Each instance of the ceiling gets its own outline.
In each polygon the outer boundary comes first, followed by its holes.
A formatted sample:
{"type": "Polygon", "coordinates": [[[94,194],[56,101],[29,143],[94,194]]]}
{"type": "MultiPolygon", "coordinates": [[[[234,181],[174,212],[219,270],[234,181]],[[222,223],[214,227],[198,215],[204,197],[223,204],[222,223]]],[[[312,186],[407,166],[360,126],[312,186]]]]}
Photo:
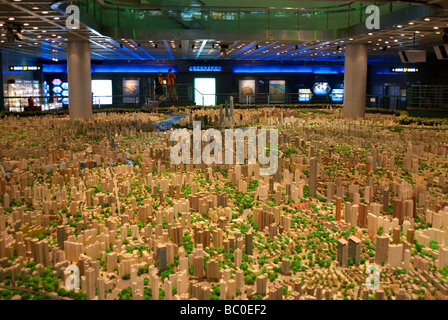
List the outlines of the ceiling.
{"type": "MultiPolygon", "coordinates": [[[[173,60],[181,59],[204,60],[223,59],[220,55],[220,44],[228,45],[227,54],[224,59],[241,60],[324,61],[343,61],[345,44],[350,43],[368,43],[369,56],[378,58],[392,55],[397,56],[396,51],[425,48],[432,52],[432,46],[442,44],[442,34],[448,26],[448,0],[426,1],[440,8],[439,12],[428,17],[410,21],[401,25],[394,25],[388,28],[361,34],[351,37],[344,37],[329,41],[322,41],[318,39],[313,41],[255,40],[193,39],[188,40],[176,39],[133,39],[129,37],[107,37],[83,23],[78,30],[68,30],[65,26],[65,16],[53,5],[53,1],[46,0],[36,1],[0,0],[0,20],[5,26],[7,22],[24,24],[23,41],[7,42],[5,29],[0,36],[0,45],[2,52],[27,57],[61,60],[66,60],[66,45],[68,40],[81,39],[91,41],[91,57],[95,60],[173,60]]],[[[220,0],[170,0],[172,5],[197,5],[206,2],[211,5],[222,4],[220,0]]],[[[253,3],[258,7],[266,6],[272,0],[245,0],[244,4],[253,3]]],[[[286,5],[293,2],[284,0],[275,4],[286,5]]],[[[152,5],[166,2],[166,0],[151,1],[152,5]]],[[[133,0],[119,0],[124,5],[133,0]]],[[[224,2],[229,5],[240,1],[224,2]]],[[[303,2],[304,5],[311,2],[303,2]]]]}

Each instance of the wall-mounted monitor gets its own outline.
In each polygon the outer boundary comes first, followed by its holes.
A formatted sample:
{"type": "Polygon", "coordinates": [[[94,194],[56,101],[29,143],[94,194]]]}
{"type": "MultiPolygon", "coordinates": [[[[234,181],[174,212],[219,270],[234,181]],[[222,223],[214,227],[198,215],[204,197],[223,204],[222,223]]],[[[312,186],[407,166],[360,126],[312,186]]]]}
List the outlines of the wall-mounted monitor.
{"type": "Polygon", "coordinates": [[[304,102],[309,101],[310,101],[313,95],[311,90],[309,89],[299,89],[298,92],[298,97],[299,95],[298,101],[304,102]]]}
{"type": "Polygon", "coordinates": [[[327,95],[331,90],[331,88],[328,82],[317,82],[313,85],[312,90],[315,95],[327,95]]]}
{"type": "Polygon", "coordinates": [[[92,80],[92,84],[93,102],[94,104],[107,105],[112,104],[112,80],[92,80]]]}
{"type": "Polygon", "coordinates": [[[344,89],[333,89],[330,94],[331,100],[334,102],[341,102],[343,101],[343,97],[344,89]]]}

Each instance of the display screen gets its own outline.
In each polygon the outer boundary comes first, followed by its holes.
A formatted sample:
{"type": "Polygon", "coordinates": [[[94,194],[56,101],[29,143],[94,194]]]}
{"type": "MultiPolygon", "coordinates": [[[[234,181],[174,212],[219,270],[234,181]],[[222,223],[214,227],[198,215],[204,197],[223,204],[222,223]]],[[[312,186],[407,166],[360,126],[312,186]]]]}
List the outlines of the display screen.
{"type": "Polygon", "coordinates": [[[196,105],[213,106],[216,104],[216,78],[194,78],[195,97],[195,101],[196,105]]]}
{"type": "Polygon", "coordinates": [[[123,102],[126,103],[139,103],[139,79],[135,79],[137,80],[123,80],[123,102]]]}
{"type": "Polygon", "coordinates": [[[53,88],[53,92],[56,94],[60,94],[62,92],[62,88],[58,86],[53,88]]]}
{"type": "Polygon", "coordinates": [[[331,98],[333,102],[339,101],[343,101],[343,97],[344,89],[333,89],[330,94],[331,98]]]}
{"type": "Polygon", "coordinates": [[[285,81],[283,80],[272,80],[270,81],[269,82],[269,88],[270,102],[272,102],[283,103],[285,99],[285,81]]]}
{"type": "Polygon", "coordinates": [[[331,91],[331,87],[330,87],[328,82],[316,82],[313,87],[312,90],[315,95],[326,95],[331,91]]]}
{"type": "Polygon", "coordinates": [[[98,104],[105,105],[112,104],[112,80],[92,80],[92,84],[93,102],[94,104],[98,104]]]}
{"type": "Polygon", "coordinates": [[[247,97],[250,96],[251,98],[251,103],[255,103],[255,80],[240,80],[239,83],[239,102],[242,103],[247,103],[247,97]]]}
{"type": "Polygon", "coordinates": [[[298,94],[299,92],[299,96],[298,100],[301,101],[310,101],[313,95],[311,90],[309,89],[299,89],[298,94]]]}

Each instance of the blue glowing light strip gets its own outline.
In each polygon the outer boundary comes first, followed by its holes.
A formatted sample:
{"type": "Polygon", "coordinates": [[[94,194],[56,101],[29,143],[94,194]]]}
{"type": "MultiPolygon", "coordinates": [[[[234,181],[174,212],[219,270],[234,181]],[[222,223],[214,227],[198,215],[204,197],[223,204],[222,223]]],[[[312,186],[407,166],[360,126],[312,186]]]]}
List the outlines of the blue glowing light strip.
{"type": "MultiPolygon", "coordinates": [[[[177,66],[157,66],[149,65],[151,66],[139,65],[135,65],[129,64],[131,65],[91,65],[91,72],[94,73],[153,73],[162,72],[166,73],[170,68],[175,74],[177,71],[177,66]]],[[[67,64],[43,64],[42,66],[43,72],[62,73],[67,73],[67,64]]]]}
{"type": "Polygon", "coordinates": [[[344,66],[340,65],[327,66],[287,66],[284,65],[280,66],[233,66],[233,73],[303,73],[326,74],[337,74],[344,73],[344,66]]]}

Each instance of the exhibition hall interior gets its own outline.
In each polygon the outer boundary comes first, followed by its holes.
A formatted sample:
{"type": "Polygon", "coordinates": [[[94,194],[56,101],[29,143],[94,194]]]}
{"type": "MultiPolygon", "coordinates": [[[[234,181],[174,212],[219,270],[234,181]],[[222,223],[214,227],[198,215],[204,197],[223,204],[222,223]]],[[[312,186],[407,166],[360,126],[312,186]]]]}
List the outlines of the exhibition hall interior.
{"type": "Polygon", "coordinates": [[[0,0],[0,55],[2,64],[0,102],[0,300],[154,300],[172,300],[173,307],[165,312],[175,315],[274,315],[290,305],[277,300],[413,300],[448,300],[448,0],[394,1],[202,0],[0,0]],[[211,304],[205,300],[226,300],[228,305],[211,304]]]}

